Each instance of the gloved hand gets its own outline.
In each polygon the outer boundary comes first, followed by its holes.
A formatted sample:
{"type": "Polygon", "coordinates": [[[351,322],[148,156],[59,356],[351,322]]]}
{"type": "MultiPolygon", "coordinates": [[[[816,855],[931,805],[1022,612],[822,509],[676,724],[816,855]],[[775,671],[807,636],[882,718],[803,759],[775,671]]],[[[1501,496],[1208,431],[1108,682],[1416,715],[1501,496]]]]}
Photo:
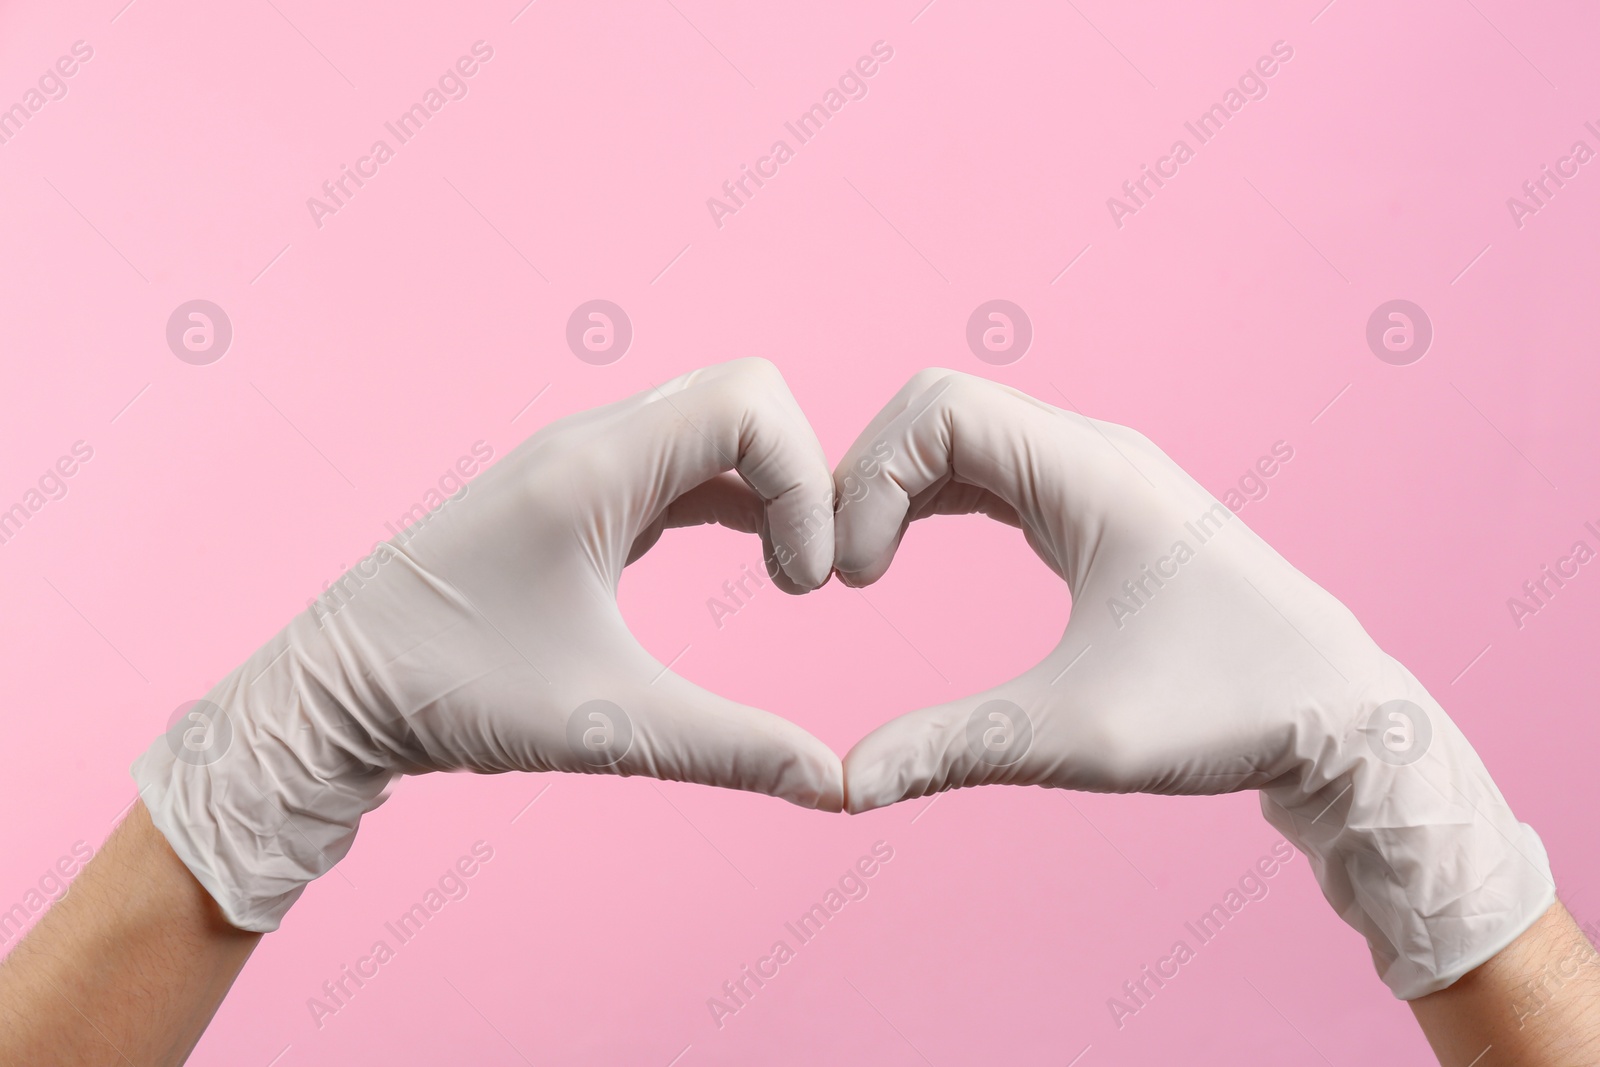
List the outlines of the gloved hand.
{"type": "Polygon", "coordinates": [[[832,483],[820,445],[775,367],[752,358],[699,370],[615,404],[567,417],[537,432],[408,533],[383,546],[215,687],[201,704],[134,762],[133,773],[154,822],[236,927],[272,931],[305,886],[346,855],[362,815],[378,805],[395,775],[440,770],[631,773],[764,792],[808,807],[839,811],[843,772],[836,754],[804,730],[782,719],[713,695],[669,672],[637,643],[615,603],[621,572],[669,527],[715,522],[761,535],[775,584],[794,593],[823,585],[832,567],[832,483]]]}
{"type": "Polygon", "coordinates": [[[1061,644],[1038,666],[986,693],[905,714],[864,737],[845,758],[847,809],[859,812],[952,788],[1001,783],[1098,791],[1193,795],[1259,789],[1265,818],[1307,854],[1329,903],[1368,940],[1379,973],[1398,997],[1411,999],[1444,987],[1509,944],[1553,903],[1555,890],[1537,833],[1517,821],[1468,742],[1414,676],[1377,646],[1344,606],[1296,570],[1140,433],[1056,409],[1017,391],[956,372],[920,372],[871,423],[836,469],[836,484],[860,480],[867,456],[891,456],[836,515],[836,569],[847,585],[867,585],[883,575],[911,521],[925,515],[981,512],[1016,527],[1071,591],[1072,610],[1061,644]]]}

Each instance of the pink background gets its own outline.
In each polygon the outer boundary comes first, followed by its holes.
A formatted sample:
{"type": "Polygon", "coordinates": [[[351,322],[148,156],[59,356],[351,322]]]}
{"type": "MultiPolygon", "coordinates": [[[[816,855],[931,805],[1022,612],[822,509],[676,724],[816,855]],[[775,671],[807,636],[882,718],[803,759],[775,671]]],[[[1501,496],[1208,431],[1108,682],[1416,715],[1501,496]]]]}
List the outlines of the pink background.
{"type": "MultiPolygon", "coordinates": [[[[16,101],[79,39],[95,54],[0,152],[0,312],[7,356],[0,400],[0,508],[14,503],[80,438],[95,456],[0,552],[0,655],[7,687],[0,909],[16,903],[77,840],[97,847],[134,792],[126,768],[180,703],[196,698],[361,554],[479,438],[503,453],[538,425],[713,361],[755,353],[777,361],[833,458],[912,371],[933,363],[972,371],[1146,432],[1219,495],[1281,439],[1295,454],[1243,518],[1347,604],[1461,722],[1519,814],[1544,835],[1563,892],[1581,922],[1600,917],[1594,841],[1598,568],[1588,567],[1519,631],[1505,601],[1600,519],[1593,325],[1600,163],[1594,161],[1519,229],[1505,202],[1600,120],[1594,15],[1584,4],[1357,0],[1191,4],[788,3],[518,1],[331,6],[298,0],[8,3],[0,14],[0,105],[16,101]],[[1280,39],[1295,53],[1224,131],[1119,230],[1104,203],[1280,39]],[[479,39],[495,56],[338,214],[315,226],[305,203],[479,39]],[[704,203],[880,39],[895,57],[720,230],[704,203]],[[1036,338],[1020,362],[991,369],[965,347],[966,316],[992,297],[1025,307],[1036,338]],[[163,339],[171,310],[194,297],[220,303],[236,331],[227,356],[208,367],[179,362],[163,339]],[[636,339],[619,363],[591,367],[564,345],[567,315],[596,296],[626,308],[636,339]],[[1391,367],[1366,348],[1368,314],[1394,297],[1422,305],[1436,336],[1421,362],[1391,367]]],[[[1120,1031],[1106,1004],[1275,842],[1252,795],[1186,800],[989,789],[847,818],[804,812],[771,799],[638,779],[437,776],[404,781],[336,873],[316,883],[251,961],[193,1063],[1052,1064],[1431,1063],[1407,1010],[1376,980],[1361,941],[1325,906],[1301,856],[1120,1031]],[[864,900],[851,904],[721,1030],[705,1005],[879,839],[895,849],[864,900]],[[452,903],[319,1030],[306,1003],[480,839],[495,855],[452,903]]],[[[623,581],[624,612],[650,649],[692,679],[796,720],[841,752],[887,716],[991,685],[1052,647],[1068,611],[1065,593],[1014,532],[973,518],[920,525],[880,586],[789,599],[768,586],[718,631],[705,602],[760,555],[754,540],[711,529],[673,533],[623,581]]]]}

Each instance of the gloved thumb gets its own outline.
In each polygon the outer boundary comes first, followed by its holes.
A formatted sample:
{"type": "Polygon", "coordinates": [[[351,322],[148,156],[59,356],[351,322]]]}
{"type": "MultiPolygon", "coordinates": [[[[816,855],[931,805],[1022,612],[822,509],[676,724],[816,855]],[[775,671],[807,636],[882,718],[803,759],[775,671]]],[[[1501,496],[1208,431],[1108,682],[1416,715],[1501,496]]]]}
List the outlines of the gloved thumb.
{"type": "Polygon", "coordinates": [[[774,795],[802,807],[839,812],[843,802],[843,768],[838,757],[829,747],[801,727],[774,714],[721,697],[663,668],[656,679],[619,692],[614,699],[591,700],[575,708],[568,718],[567,747],[585,769],[696,783],[774,795]]]}
{"type": "Polygon", "coordinates": [[[847,811],[854,814],[951,789],[994,784],[1038,784],[1040,769],[1036,753],[1038,728],[1046,721],[1033,687],[1019,680],[977,695],[907,713],[880,726],[857,743],[843,760],[847,811]]]}

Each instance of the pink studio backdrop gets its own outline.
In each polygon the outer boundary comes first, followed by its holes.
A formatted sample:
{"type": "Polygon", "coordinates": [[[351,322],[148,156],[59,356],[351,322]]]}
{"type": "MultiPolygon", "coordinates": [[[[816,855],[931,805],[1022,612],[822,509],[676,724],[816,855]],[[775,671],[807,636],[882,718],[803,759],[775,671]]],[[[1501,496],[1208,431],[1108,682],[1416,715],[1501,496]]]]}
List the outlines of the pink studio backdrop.
{"type": "MultiPolygon", "coordinates": [[[[1593,321],[1600,166],[1572,146],[1600,150],[1595,14],[1579,3],[1262,0],[1223,5],[889,3],[741,5],[712,0],[326,5],[297,0],[76,0],[0,11],[0,106],[22,105],[0,145],[0,309],[6,356],[0,403],[0,507],[44,501],[0,549],[0,654],[6,686],[0,909],[23,903],[76,844],[96,848],[134,794],[126,767],[181,703],[199,696],[376,540],[479,440],[501,454],[542,424],[710,362],[757,353],[778,363],[833,458],[910,373],[933,363],[989,375],[1050,401],[1141,428],[1220,496],[1282,441],[1294,452],[1240,513],[1423,679],[1469,734],[1518,813],[1544,835],[1564,895],[1581,922],[1600,918],[1594,833],[1599,566],[1587,564],[1537,612],[1515,620],[1506,601],[1600,525],[1593,321]],[[566,345],[568,315],[596,297],[623,307],[635,334],[621,360],[593,366],[566,345]],[[967,346],[967,317],[991,298],[1020,305],[1034,332],[1023,358],[992,367],[967,346]],[[223,308],[234,335],[220,361],[191,365],[168,347],[168,316],[194,298],[223,308]],[[1434,334],[1420,361],[1381,361],[1365,339],[1369,315],[1394,298],[1421,306],[1434,334]],[[884,59],[806,144],[786,129],[880,41],[884,59]],[[1246,79],[1224,129],[1203,143],[1187,128],[1279,43],[1271,78],[1246,79]],[[448,78],[426,125],[403,143],[386,129],[479,43],[471,77],[448,78]],[[88,451],[57,500],[26,495],[78,441],[88,451]],[[770,175],[736,205],[721,191],[744,164],[770,175]],[[1521,189],[1548,165],[1569,175],[1535,202],[1521,189]],[[360,165],[369,176],[332,202],[321,187],[360,165]],[[1169,177],[1128,197],[1145,164],[1169,177]]],[[[1138,1013],[1117,1023],[1107,1005],[1274,845],[1253,794],[1193,801],[991,788],[847,819],[708,788],[596,777],[442,775],[403,781],[336,872],[316,883],[254,957],[193,1058],[196,1064],[1046,1064],[1431,1063],[1406,1007],[1391,998],[1297,856],[1138,1013]],[[879,841],[894,855],[815,940],[801,945],[785,929],[879,841]],[[493,857],[403,946],[386,929],[476,845],[493,857]],[[782,938],[795,956],[720,1027],[706,1004],[782,938]],[[394,957],[331,1014],[309,1003],[382,939],[394,957]]],[[[981,689],[1035,662],[1059,637],[1068,598],[1015,532],[975,518],[920,524],[881,585],[791,599],[767,585],[718,627],[706,602],[760,557],[754,540],[718,530],[676,531],[623,579],[623,608],[644,644],[691,679],[799,722],[841,752],[890,715],[981,689]]]]}

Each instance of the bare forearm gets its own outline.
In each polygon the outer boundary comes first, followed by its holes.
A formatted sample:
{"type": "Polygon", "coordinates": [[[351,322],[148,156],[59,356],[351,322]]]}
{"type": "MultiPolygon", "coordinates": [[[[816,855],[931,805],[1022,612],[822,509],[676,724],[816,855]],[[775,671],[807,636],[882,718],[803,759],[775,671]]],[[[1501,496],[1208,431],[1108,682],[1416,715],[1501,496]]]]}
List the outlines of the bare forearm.
{"type": "Polygon", "coordinates": [[[152,824],[143,803],[138,802],[69,891],[0,965],[0,1064],[58,1065],[74,1067],[105,1064],[170,1065],[184,1062],[261,936],[228,926],[213,900],[192,876],[152,824]]]}
{"type": "Polygon", "coordinates": [[[1410,1002],[1413,1010],[1443,1067],[1562,1067],[1600,1063],[1600,956],[1559,901],[1511,945],[1446,989],[1410,1002]]]}

